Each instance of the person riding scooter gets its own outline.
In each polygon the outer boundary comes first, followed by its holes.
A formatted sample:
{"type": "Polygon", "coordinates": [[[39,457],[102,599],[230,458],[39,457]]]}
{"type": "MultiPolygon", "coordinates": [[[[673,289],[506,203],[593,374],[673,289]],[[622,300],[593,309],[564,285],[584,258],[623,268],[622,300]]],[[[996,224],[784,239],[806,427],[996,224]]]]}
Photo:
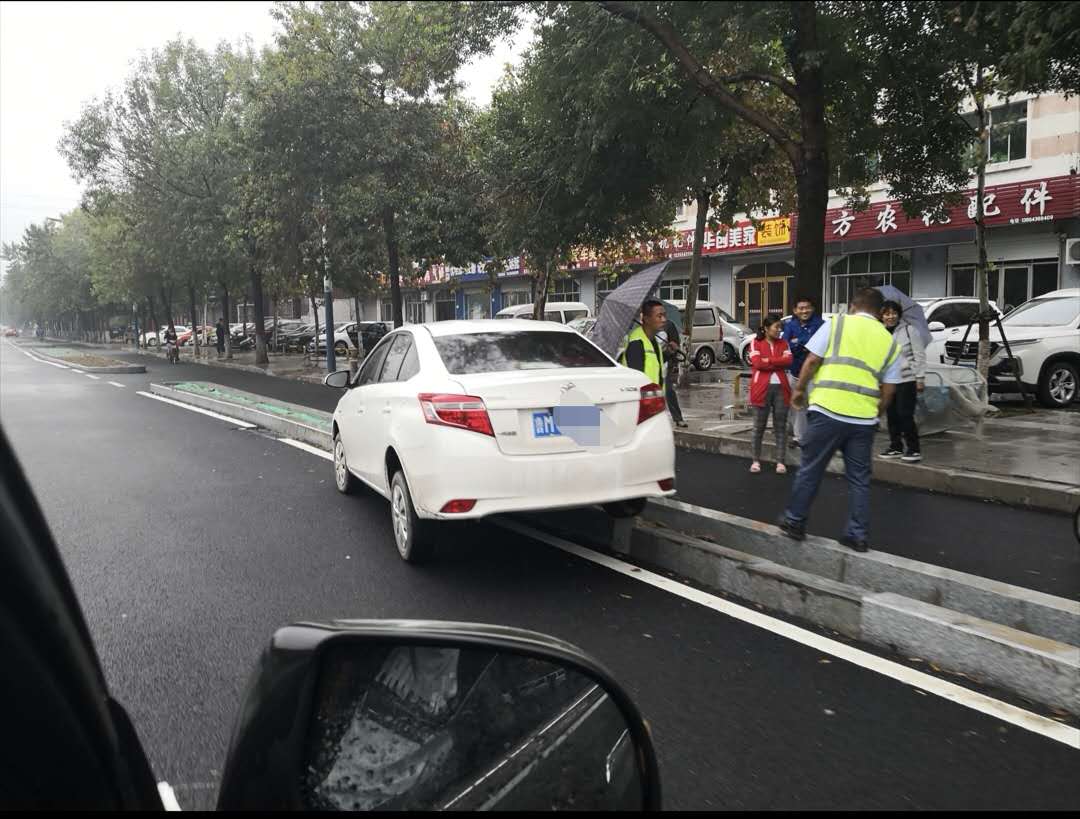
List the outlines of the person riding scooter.
{"type": "Polygon", "coordinates": [[[176,331],[174,326],[170,323],[163,336],[163,343],[165,347],[166,355],[167,359],[172,363],[178,363],[179,359],[179,350],[176,331]]]}

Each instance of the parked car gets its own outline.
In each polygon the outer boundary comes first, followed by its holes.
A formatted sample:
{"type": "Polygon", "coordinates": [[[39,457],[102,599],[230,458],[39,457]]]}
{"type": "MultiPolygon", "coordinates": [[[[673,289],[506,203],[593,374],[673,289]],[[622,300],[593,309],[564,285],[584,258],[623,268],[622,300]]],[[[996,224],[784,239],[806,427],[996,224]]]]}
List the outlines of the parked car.
{"type": "MultiPolygon", "coordinates": [[[[141,337],[141,344],[145,347],[151,347],[160,345],[163,335],[167,329],[167,325],[158,329],[144,332],[141,337]]],[[[184,334],[190,332],[190,328],[178,324],[173,326],[177,334],[178,338],[184,334]]]]}
{"type": "MultiPolygon", "coordinates": [[[[345,355],[351,350],[360,351],[358,344],[358,335],[356,322],[337,322],[334,326],[334,351],[337,356],[345,355]]],[[[310,354],[325,350],[326,345],[325,334],[320,327],[320,332],[318,338],[314,338],[308,343],[307,349],[310,354]]]]}
{"type": "Polygon", "coordinates": [[[4,329],[3,334],[6,337],[19,337],[19,329],[12,327],[4,329]]]}
{"type": "MultiPolygon", "coordinates": [[[[216,343],[216,331],[214,327],[208,325],[202,327],[199,339],[200,345],[212,345],[216,343]]],[[[177,327],[178,337],[178,345],[185,346],[192,342],[193,331],[189,329],[182,333],[177,327]]]]}
{"type": "MultiPolygon", "coordinates": [[[[710,300],[696,301],[691,361],[697,370],[709,370],[716,361],[727,363],[738,361],[739,346],[745,337],[752,335],[749,329],[733,320],[731,316],[710,300]]],[[[679,310],[680,316],[677,322],[681,333],[682,327],[681,315],[685,310],[686,300],[673,300],[669,302],[679,310]]]]}
{"type": "Polygon", "coordinates": [[[675,453],[671,422],[665,410],[663,390],[637,371],[620,366],[592,343],[566,326],[506,319],[502,321],[447,321],[399,328],[382,339],[351,381],[347,369],[329,374],[325,384],[346,390],[333,414],[335,480],[338,490],[347,494],[361,482],[390,500],[394,535],[400,556],[409,563],[429,557],[440,521],[532,510],[604,504],[611,515],[638,514],[648,498],[673,494],[675,453]],[[555,419],[569,392],[576,408],[586,401],[597,405],[602,447],[560,428],[555,419]]]}
{"type": "Polygon", "coordinates": [[[585,337],[590,338],[591,333],[597,321],[595,317],[584,317],[571,320],[566,325],[585,337]]]}
{"type": "MultiPolygon", "coordinates": [[[[979,299],[971,297],[957,297],[944,297],[916,299],[916,303],[923,307],[931,334],[935,341],[943,339],[949,329],[959,326],[964,328],[979,312],[979,299]]],[[[990,306],[1001,316],[1002,314],[995,302],[989,301],[990,306]]]]}
{"type": "MultiPolygon", "coordinates": [[[[1080,397],[1080,288],[1057,290],[1029,300],[1012,311],[1001,322],[1019,371],[1014,371],[996,327],[991,328],[988,386],[991,393],[1019,392],[1019,381],[1037,395],[1039,402],[1048,408],[1066,407],[1080,397]]],[[[934,342],[928,349],[928,360],[975,366],[978,342],[975,327],[964,344],[965,324],[949,331],[941,341],[934,342]]]]}
{"type": "MultiPolygon", "coordinates": [[[[584,302],[546,302],[545,307],[545,320],[567,324],[574,319],[592,317],[592,311],[584,302]]],[[[496,314],[495,319],[508,319],[514,318],[532,319],[534,304],[523,304],[504,308],[496,314]]]]}

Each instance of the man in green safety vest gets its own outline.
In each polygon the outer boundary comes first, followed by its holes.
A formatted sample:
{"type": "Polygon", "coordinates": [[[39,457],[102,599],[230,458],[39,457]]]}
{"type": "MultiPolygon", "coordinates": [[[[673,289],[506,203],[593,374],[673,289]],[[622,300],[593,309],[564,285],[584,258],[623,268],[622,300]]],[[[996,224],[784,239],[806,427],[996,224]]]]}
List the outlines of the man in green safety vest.
{"type": "Polygon", "coordinates": [[[667,321],[665,309],[659,301],[647,299],[642,306],[641,321],[629,334],[626,348],[620,357],[620,363],[625,366],[642,371],[651,382],[663,387],[663,365],[660,345],[656,338],[657,333],[664,328],[667,321]]]}
{"type": "Polygon", "coordinates": [[[872,446],[879,415],[887,408],[902,377],[898,344],[879,320],[884,299],[878,290],[867,288],[856,292],[846,314],[826,321],[806,344],[807,355],[792,396],[794,406],[804,405],[809,387],[808,424],[802,447],[801,462],[780,527],[790,537],[803,541],[809,510],[831,458],[838,451],[842,452],[849,493],[849,517],[841,542],[859,552],[868,551],[869,508],[872,446]]]}

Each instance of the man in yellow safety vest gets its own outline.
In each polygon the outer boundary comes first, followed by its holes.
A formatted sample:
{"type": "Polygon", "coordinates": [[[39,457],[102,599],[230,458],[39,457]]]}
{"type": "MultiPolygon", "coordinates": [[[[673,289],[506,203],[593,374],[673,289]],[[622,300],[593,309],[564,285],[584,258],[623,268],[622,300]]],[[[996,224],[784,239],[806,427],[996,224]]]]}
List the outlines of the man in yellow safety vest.
{"type": "Polygon", "coordinates": [[[660,301],[648,300],[642,305],[641,321],[629,334],[626,348],[620,358],[620,364],[643,372],[651,382],[663,387],[663,365],[660,345],[656,338],[656,334],[663,329],[667,321],[665,309],[660,301]]]}
{"type": "Polygon", "coordinates": [[[809,386],[808,425],[801,452],[801,463],[780,528],[793,539],[804,540],[807,516],[829,462],[837,451],[842,452],[849,493],[849,517],[841,542],[859,552],[868,551],[869,512],[872,444],[880,413],[887,408],[902,377],[898,345],[880,321],[883,298],[878,290],[867,288],[856,292],[846,314],[826,321],[806,345],[807,355],[792,395],[793,405],[803,406],[809,386]]]}

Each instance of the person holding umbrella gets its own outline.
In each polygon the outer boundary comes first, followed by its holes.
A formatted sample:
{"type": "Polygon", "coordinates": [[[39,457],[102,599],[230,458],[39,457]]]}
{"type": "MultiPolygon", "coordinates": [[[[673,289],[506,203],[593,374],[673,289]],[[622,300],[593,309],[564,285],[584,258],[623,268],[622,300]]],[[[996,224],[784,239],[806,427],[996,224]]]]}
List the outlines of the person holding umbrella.
{"type": "Polygon", "coordinates": [[[918,395],[924,388],[926,365],[925,343],[917,329],[910,324],[901,321],[904,311],[900,304],[894,301],[885,301],[882,310],[882,322],[892,335],[900,350],[901,372],[902,381],[897,385],[893,402],[888,406],[887,415],[890,444],[880,457],[887,459],[899,459],[908,463],[916,463],[922,460],[918,430],[915,418],[918,395]],[[901,449],[902,443],[907,449],[901,449]]]}
{"type": "Polygon", "coordinates": [[[660,386],[664,386],[661,348],[656,336],[666,326],[667,318],[663,305],[658,301],[651,299],[642,304],[640,322],[631,331],[628,337],[626,348],[620,358],[620,363],[624,366],[641,371],[654,383],[660,386]]]}
{"type": "Polygon", "coordinates": [[[687,428],[688,424],[684,420],[676,391],[679,373],[679,363],[682,356],[680,348],[680,335],[675,323],[667,315],[667,308],[662,306],[666,319],[664,327],[656,336],[657,340],[662,344],[663,356],[666,362],[666,371],[665,394],[668,407],[676,426],[680,428],[687,428]]]}

